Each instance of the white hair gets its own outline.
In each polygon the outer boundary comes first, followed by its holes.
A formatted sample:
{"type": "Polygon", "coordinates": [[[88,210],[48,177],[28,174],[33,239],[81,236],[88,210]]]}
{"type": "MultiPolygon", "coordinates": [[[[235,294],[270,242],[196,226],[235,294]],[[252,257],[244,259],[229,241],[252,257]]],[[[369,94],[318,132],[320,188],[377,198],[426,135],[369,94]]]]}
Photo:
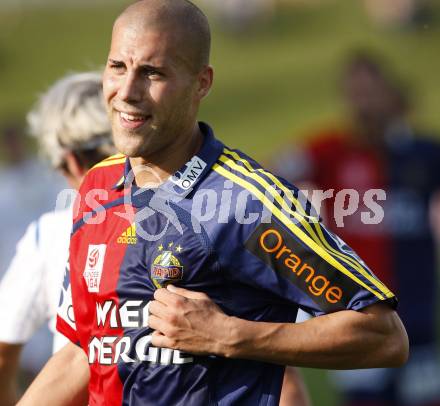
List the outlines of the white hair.
{"type": "Polygon", "coordinates": [[[97,150],[104,155],[111,155],[114,151],[111,139],[111,127],[104,103],[102,91],[102,74],[98,72],[85,72],[76,74],[70,74],[59,80],[44,93],[40,97],[32,111],[28,113],[27,118],[30,134],[38,138],[41,152],[48,158],[53,167],[58,168],[63,162],[63,155],[67,151],[97,150]]]}

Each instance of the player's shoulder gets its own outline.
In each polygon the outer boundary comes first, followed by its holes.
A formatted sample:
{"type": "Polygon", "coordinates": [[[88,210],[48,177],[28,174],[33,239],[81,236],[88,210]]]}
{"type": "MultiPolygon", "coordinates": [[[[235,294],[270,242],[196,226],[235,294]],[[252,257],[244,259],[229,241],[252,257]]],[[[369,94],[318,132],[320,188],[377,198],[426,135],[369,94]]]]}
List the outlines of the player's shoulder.
{"type": "Polygon", "coordinates": [[[50,256],[53,249],[59,250],[61,246],[67,248],[72,222],[72,208],[70,207],[62,210],[56,210],[44,213],[35,222],[35,238],[38,249],[50,256]]]}
{"type": "Polygon", "coordinates": [[[94,165],[89,171],[90,172],[96,171],[97,169],[102,168],[107,168],[123,163],[125,163],[126,157],[124,154],[118,153],[108,157],[94,165]]]}
{"type": "Polygon", "coordinates": [[[80,193],[82,194],[92,189],[101,189],[108,190],[112,189],[123,176],[124,174],[124,169],[127,157],[122,154],[117,154],[109,157],[98,163],[89,170],[85,177],[80,189],[80,193]]]}
{"type": "Polygon", "coordinates": [[[127,158],[123,154],[118,154],[109,157],[100,162],[90,169],[86,175],[80,187],[74,206],[74,222],[81,218],[84,211],[90,209],[94,210],[100,206],[109,203],[118,199],[121,195],[119,186],[124,182],[124,171],[127,158]]]}
{"type": "Polygon", "coordinates": [[[55,210],[47,212],[41,215],[37,221],[37,226],[40,233],[45,233],[46,231],[49,233],[55,232],[57,230],[63,230],[71,226],[72,218],[72,208],[71,207],[61,210],[55,210]]]}
{"type": "Polygon", "coordinates": [[[38,221],[39,222],[43,224],[52,224],[61,221],[65,219],[70,219],[71,221],[72,207],[68,207],[63,209],[58,210],[54,210],[43,213],[39,218],[38,221]]]}
{"type": "Polygon", "coordinates": [[[313,221],[316,221],[312,207],[304,194],[296,187],[281,177],[277,176],[240,150],[232,149],[225,147],[213,168],[215,183],[206,189],[211,189],[216,193],[217,210],[218,216],[212,218],[219,219],[217,228],[241,226],[248,230],[252,230],[262,222],[268,220],[272,216],[286,218],[286,216],[299,217],[302,221],[303,217],[313,217],[313,221]],[[222,219],[225,213],[229,213],[229,220],[222,219]]]}
{"type": "Polygon", "coordinates": [[[297,188],[282,177],[276,175],[252,158],[243,152],[237,149],[233,149],[225,147],[213,169],[217,174],[220,179],[228,180],[233,183],[231,189],[239,192],[245,190],[251,193],[259,199],[264,200],[264,196],[268,194],[279,194],[284,195],[287,190],[297,193],[297,188]]]}
{"type": "MultiPolygon", "coordinates": [[[[27,250],[32,249],[41,249],[41,240],[53,240],[54,235],[63,234],[61,232],[70,226],[71,222],[71,209],[65,209],[67,210],[49,211],[42,214],[37,218],[30,222],[27,227],[25,232],[17,244],[23,247],[27,247],[27,250]]],[[[70,231],[67,229],[67,236],[70,231]]]]}

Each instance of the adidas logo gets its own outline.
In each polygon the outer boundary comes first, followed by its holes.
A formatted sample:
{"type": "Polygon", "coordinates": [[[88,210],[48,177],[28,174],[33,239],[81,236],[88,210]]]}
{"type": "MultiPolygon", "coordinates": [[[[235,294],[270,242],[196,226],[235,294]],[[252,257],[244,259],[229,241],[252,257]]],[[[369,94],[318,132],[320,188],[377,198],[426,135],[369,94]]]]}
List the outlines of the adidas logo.
{"type": "Polygon", "coordinates": [[[128,244],[133,245],[137,243],[136,228],[136,226],[134,222],[132,225],[128,227],[126,231],[125,231],[118,237],[117,242],[119,244],[128,244]]]}

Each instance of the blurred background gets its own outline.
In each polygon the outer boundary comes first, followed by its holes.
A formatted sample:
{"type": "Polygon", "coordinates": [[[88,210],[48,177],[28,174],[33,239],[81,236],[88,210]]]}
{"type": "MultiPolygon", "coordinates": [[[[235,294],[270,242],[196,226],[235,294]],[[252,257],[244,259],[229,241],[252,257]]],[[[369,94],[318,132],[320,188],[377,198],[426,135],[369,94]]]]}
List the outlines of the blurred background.
{"type": "MultiPolygon", "coordinates": [[[[396,82],[404,84],[406,94],[411,98],[410,122],[435,140],[440,131],[440,80],[440,59],[438,51],[440,42],[440,2],[435,0],[362,0],[201,0],[195,2],[205,10],[211,19],[213,31],[212,63],[216,72],[214,88],[202,106],[200,118],[213,126],[217,136],[232,147],[239,148],[263,162],[273,162],[274,154],[289,145],[307,142],[307,137],[321,128],[337,126],[346,121],[347,111],[341,92],[342,73],[348,56],[361,48],[379,56],[382,63],[393,72],[396,82]]],[[[37,151],[35,141],[26,135],[26,115],[41,92],[66,73],[100,68],[105,63],[113,20],[130,1],[100,0],[0,0],[0,186],[14,190],[14,183],[21,185],[27,181],[25,190],[12,203],[3,191],[0,195],[0,237],[1,245],[0,276],[4,272],[14,252],[15,245],[29,222],[45,211],[54,208],[56,192],[63,186],[62,181],[35,159],[37,151]],[[31,175],[37,172],[42,174],[37,181],[31,175]]],[[[305,369],[303,373],[315,405],[339,406],[340,399],[325,371],[305,369]]],[[[37,358],[24,366],[29,371],[36,371],[51,349],[45,338],[23,355],[24,359],[37,358]]]]}

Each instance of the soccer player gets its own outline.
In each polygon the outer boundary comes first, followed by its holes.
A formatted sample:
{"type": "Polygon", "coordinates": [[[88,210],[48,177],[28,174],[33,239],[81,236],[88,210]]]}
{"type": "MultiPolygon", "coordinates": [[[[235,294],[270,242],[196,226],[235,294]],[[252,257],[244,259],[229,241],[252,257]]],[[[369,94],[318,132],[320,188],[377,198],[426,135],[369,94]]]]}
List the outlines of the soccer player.
{"type": "Polygon", "coordinates": [[[75,321],[69,318],[62,303],[56,327],[72,341],[51,360],[19,404],[73,404],[84,388],[73,382],[69,361],[73,354],[86,353],[90,367],[89,405],[133,405],[278,404],[285,365],[340,368],[398,366],[406,361],[408,344],[405,331],[394,309],[396,298],[340,239],[324,228],[292,186],[277,178],[240,152],[223,146],[208,125],[197,121],[198,107],[211,88],[214,73],[209,64],[210,32],[206,16],[187,0],[142,0],[128,7],[116,20],[103,81],[104,93],[111,119],[115,146],[125,157],[109,161],[89,172],[81,187],[70,245],[70,280],[75,321]],[[299,305],[321,317],[294,325],[299,305]]]}
{"type": "MultiPolygon", "coordinates": [[[[54,352],[66,345],[66,338],[61,334],[55,332],[55,318],[63,275],[67,262],[72,216],[72,208],[49,212],[30,224],[17,246],[17,251],[0,286],[0,404],[5,406],[15,404],[15,382],[20,353],[23,346],[44,323],[49,322],[49,327],[54,333],[54,352]]],[[[109,121],[103,101],[102,92],[102,75],[96,71],[69,75],[58,81],[44,94],[40,98],[34,110],[29,113],[28,118],[30,132],[37,137],[42,151],[53,167],[62,173],[73,188],[77,189],[88,169],[114,152],[109,121]]]]}

